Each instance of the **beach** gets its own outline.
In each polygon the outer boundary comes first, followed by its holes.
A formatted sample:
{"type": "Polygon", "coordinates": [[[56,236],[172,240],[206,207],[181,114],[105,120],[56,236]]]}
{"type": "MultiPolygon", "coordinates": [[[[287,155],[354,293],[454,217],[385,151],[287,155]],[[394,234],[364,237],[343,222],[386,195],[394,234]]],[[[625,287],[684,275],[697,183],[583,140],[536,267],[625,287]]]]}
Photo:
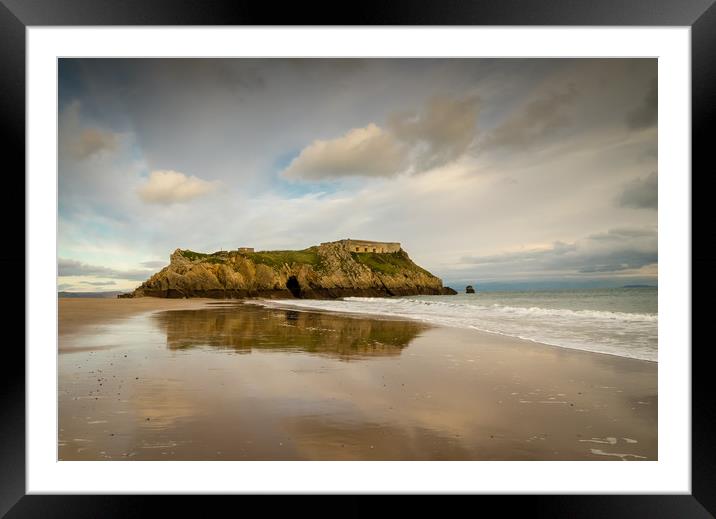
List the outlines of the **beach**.
{"type": "Polygon", "coordinates": [[[196,308],[212,301],[208,299],[184,299],[150,298],[124,299],[116,298],[59,298],[58,318],[59,350],[71,349],[77,344],[73,341],[62,337],[80,332],[87,334],[87,327],[98,326],[100,331],[103,325],[124,320],[134,315],[155,311],[188,308],[196,308]]]}
{"type": "Polygon", "coordinates": [[[59,299],[59,460],[653,460],[657,459],[657,362],[553,346],[493,333],[403,319],[254,305],[237,301],[139,298],[135,299],[59,299]]]}

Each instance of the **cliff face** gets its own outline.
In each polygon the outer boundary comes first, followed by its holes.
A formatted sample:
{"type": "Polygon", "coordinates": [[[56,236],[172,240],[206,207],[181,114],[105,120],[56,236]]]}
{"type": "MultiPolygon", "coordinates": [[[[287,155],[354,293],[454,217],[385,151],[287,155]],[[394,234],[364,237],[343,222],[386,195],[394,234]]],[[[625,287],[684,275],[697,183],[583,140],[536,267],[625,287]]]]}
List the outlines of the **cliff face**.
{"type": "Polygon", "coordinates": [[[247,253],[235,251],[204,254],[178,249],[170,256],[170,264],[151,277],[132,293],[132,297],[148,296],[177,298],[190,297],[235,298],[259,297],[266,298],[313,298],[324,299],[351,296],[431,295],[456,293],[452,289],[442,286],[442,281],[414,263],[402,249],[394,253],[353,253],[339,243],[329,243],[299,251],[274,251],[247,253]]]}

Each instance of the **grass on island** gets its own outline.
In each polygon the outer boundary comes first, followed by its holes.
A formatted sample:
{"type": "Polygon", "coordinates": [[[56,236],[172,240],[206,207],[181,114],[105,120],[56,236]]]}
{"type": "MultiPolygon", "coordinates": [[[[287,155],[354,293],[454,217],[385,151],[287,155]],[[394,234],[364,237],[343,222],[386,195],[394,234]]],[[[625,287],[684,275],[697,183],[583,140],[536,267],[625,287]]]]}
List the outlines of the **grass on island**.
{"type": "Polygon", "coordinates": [[[181,255],[190,260],[194,261],[200,259],[204,259],[210,256],[209,254],[197,252],[189,250],[181,250],[181,255]]]}
{"type": "Polygon", "coordinates": [[[406,271],[421,272],[430,275],[430,273],[413,263],[403,251],[392,253],[358,253],[352,252],[351,255],[355,261],[367,266],[374,271],[386,274],[395,274],[406,271]]]}
{"type": "Polygon", "coordinates": [[[181,252],[184,257],[192,261],[198,261],[222,264],[232,256],[242,256],[252,260],[254,263],[266,265],[273,268],[280,267],[285,264],[308,264],[316,267],[320,262],[320,258],[317,252],[317,247],[314,246],[307,249],[296,251],[289,250],[269,251],[262,251],[250,253],[246,253],[234,251],[220,251],[209,254],[197,252],[189,250],[182,250],[181,252]]]}
{"type": "Polygon", "coordinates": [[[294,250],[262,251],[251,253],[239,253],[258,264],[263,264],[272,267],[280,267],[285,264],[308,264],[316,267],[320,262],[320,258],[317,251],[317,247],[314,246],[303,250],[293,251],[294,250]]]}
{"type": "Polygon", "coordinates": [[[205,253],[201,253],[189,250],[182,250],[181,253],[184,257],[192,261],[200,260],[209,263],[221,264],[225,263],[226,257],[226,252],[224,251],[217,252],[210,254],[205,253]]]}

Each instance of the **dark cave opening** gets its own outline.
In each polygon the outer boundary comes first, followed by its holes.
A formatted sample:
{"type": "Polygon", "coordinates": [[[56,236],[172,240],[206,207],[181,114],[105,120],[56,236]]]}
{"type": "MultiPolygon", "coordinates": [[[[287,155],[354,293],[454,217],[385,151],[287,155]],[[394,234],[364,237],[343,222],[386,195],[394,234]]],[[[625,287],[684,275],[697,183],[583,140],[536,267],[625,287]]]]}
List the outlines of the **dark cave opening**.
{"type": "Polygon", "coordinates": [[[286,288],[291,292],[294,297],[299,298],[301,297],[301,288],[299,282],[295,276],[290,276],[286,283],[286,288]]]}

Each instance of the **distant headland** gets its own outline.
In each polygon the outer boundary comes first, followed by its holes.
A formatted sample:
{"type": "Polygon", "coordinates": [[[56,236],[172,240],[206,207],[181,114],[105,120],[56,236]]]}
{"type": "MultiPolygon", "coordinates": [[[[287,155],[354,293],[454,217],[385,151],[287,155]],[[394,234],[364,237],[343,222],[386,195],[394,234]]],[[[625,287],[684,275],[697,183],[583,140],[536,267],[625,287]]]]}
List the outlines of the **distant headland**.
{"type": "Polygon", "coordinates": [[[152,276],[134,291],[117,297],[145,297],[183,298],[196,297],[223,298],[291,298],[328,299],[352,296],[375,297],[392,296],[457,294],[453,289],[443,286],[442,280],[414,263],[398,242],[383,242],[363,240],[343,239],[300,250],[255,251],[252,247],[241,247],[231,251],[219,251],[210,254],[178,249],[170,255],[170,264],[152,276]]]}

